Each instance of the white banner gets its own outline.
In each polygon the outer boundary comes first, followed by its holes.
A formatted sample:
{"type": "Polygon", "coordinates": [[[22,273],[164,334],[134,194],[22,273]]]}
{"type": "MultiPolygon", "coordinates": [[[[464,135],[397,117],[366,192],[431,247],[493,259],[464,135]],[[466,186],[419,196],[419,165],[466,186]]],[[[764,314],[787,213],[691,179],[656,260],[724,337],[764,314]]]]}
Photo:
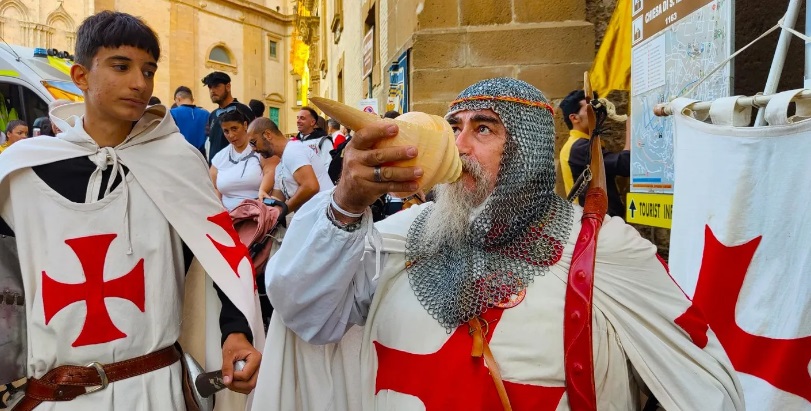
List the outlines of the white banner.
{"type": "MultiPolygon", "coordinates": [[[[690,112],[690,101],[678,100],[674,103],[675,121],[675,177],[674,208],[669,261],[673,276],[693,300],[693,313],[701,315],[711,327],[729,355],[744,388],[747,411],[781,410],[811,411],[811,220],[807,215],[811,202],[811,166],[811,122],[786,117],[787,107],[795,92],[782,93],[770,102],[767,112],[768,127],[749,128],[750,109],[737,106],[734,97],[717,100],[709,111],[713,124],[691,117],[704,118],[708,113],[690,112]]],[[[797,114],[810,111],[801,103],[797,114]]]]}

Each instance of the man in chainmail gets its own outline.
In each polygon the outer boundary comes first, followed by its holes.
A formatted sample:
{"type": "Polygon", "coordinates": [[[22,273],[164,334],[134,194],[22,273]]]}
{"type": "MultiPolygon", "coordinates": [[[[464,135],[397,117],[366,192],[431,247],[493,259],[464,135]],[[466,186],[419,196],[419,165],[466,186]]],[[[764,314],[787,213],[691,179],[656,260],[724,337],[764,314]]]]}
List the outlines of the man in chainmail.
{"type": "MultiPolygon", "coordinates": [[[[456,143],[464,164],[460,181],[436,187],[437,201],[410,208],[372,226],[367,206],[383,193],[414,191],[422,170],[387,165],[417,155],[414,147],[374,148],[377,141],[397,133],[391,123],[379,122],[358,131],[347,150],[342,179],[334,191],[319,194],[299,210],[279,252],[270,261],[267,271],[269,296],[276,311],[268,336],[254,404],[255,410],[308,409],[357,410],[570,410],[565,382],[563,329],[568,273],[583,211],[555,194],[553,111],[540,90],[516,79],[500,78],[477,82],[458,95],[446,117],[457,135],[456,143]],[[346,357],[340,346],[356,343],[342,338],[351,325],[365,325],[360,360],[346,357]],[[340,342],[329,358],[307,358],[302,346],[340,342]],[[360,363],[359,375],[354,375],[352,365],[360,363]]],[[[601,230],[595,270],[592,348],[582,359],[592,362],[598,410],[637,410],[640,392],[652,393],[667,410],[743,410],[740,387],[724,351],[700,315],[669,276],[654,247],[620,219],[607,217],[601,230]]],[[[576,363],[574,373],[585,368],[576,363]]]]}

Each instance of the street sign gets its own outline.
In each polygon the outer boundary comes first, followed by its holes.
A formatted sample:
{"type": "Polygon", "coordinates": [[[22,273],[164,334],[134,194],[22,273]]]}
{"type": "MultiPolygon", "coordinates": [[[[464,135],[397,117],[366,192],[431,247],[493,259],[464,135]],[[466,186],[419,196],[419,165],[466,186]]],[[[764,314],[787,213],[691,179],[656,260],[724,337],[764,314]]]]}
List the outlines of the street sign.
{"type": "Polygon", "coordinates": [[[657,34],[678,21],[715,0],[634,0],[632,12],[633,18],[633,45],[657,34]]]}
{"type": "Polygon", "coordinates": [[[363,41],[362,49],[363,55],[363,77],[366,77],[372,74],[374,63],[374,26],[365,34],[363,41]]]}
{"type": "Polygon", "coordinates": [[[665,228],[671,228],[672,218],[673,196],[669,194],[631,193],[627,194],[627,199],[626,203],[628,208],[626,212],[626,222],[649,226],[665,228]]]}
{"type": "Polygon", "coordinates": [[[365,112],[376,114],[378,114],[378,99],[363,99],[359,101],[358,106],[359,109],[365,112]]]}
{"type": "Polygon", "coordinates": [[[731,54],[734,37],[734,0],[633,0],[632,5],[634,36],[642,38],[633,40],[631,68],[631,106],[630,119],[632,142],[631,150],[630,191],[637,193],[673,193],[675,184],[674,157],[674,131],[672,117],[656,117],[652,111],[654,106],[677,97],[685,97],[707,101],[731,95],[732,73],[729,64],[692,90],[693,86],[731,54]],[[641,24],[641,35],[636,33],[641,24]]]}

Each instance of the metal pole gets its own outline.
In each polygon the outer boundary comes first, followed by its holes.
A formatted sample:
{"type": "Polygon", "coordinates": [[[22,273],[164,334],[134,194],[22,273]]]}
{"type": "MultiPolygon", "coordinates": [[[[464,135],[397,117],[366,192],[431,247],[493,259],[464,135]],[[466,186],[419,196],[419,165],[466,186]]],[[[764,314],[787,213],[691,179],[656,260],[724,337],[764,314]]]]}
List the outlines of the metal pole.
{"type": "MultiPolygon", "coordinates": [[[[807,89],[811,88],[811,41],[805,41],[805,55],[804,88],[807,89]]],[[[806,10],[805,31],[806,35],[811,36],[811,0],[806,0],[806,10]]]]}
{"type": "MultiPolygon", "coordinates": [[[[737,105],[741,107],[765,107],[771,100],[775,94],[769,95],[759,95],[747,97],[740,97],[736,102],[737,105]]],[[[661,117],[666,117],[674,114],[672,107],[670,103],[662,103],[656,105],[653,110],[655,115],[661,117]]],[[[712,101],[703,101],[694,103],[689,108],[694,111],[705,111],[710,109],[712,101]]],[[[793,100],[806,99],[811,98],[811,90],[804,90],[796,95],[793,100]]]]}
{"type": "MultiPolygon", "coordinates": [[[[777,89],[784,65],[792,34],[785,30],[781,30],[780,36],[764,91],[764,95],[774,94],[777,89]]],[[[784,26],[794,28],[799,12],[801,4],[801,0],[790,0],[787,11],[784,17],[784,26]]],[[[757,115],[755,126],[765,126],[765,109],[759,109],[757,115]]]]}

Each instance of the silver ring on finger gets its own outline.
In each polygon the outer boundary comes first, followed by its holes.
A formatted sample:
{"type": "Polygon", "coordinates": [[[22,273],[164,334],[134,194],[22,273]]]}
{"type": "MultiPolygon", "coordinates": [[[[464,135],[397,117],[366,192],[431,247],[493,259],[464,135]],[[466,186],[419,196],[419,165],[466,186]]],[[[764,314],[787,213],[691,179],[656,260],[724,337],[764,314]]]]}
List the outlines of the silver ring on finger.
{"type": "Polygon", "coordinates": [[[374,169],[374,181],[378,183],[379,183],[383,182],[382,171],[381,167],[379,166],[375,166],[374,169]]]}

